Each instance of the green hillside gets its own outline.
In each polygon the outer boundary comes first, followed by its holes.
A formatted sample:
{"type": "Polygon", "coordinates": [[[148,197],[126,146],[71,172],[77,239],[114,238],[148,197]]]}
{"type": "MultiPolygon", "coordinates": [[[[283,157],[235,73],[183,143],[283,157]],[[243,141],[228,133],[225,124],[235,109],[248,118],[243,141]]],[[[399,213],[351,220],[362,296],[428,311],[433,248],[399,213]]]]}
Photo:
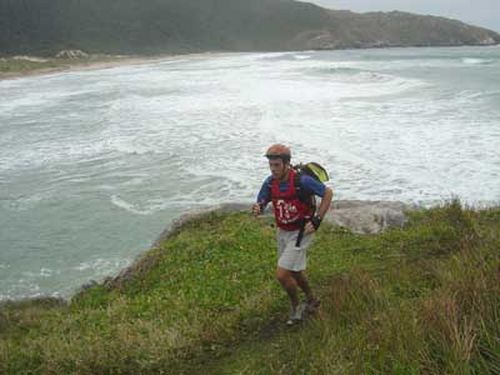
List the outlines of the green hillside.
{"type": "Polygon", "coordinates": [[[309,276],[323,302],[319,315],[300,326],[289,328],[283,324],[288,312],[287,299],[274,279],[275,259],[274,229],[269,219],[258,220],[244,213],[226,214],[213,213],[189,222],[141,259],[125,276],[99,284],[75,296],[70,304],[54,299],[3,304],[0,309],[0,373],[13,374],[301,374],[495,374],[500,368],[500,209],[477,212],[463,209],[455,202],[444,207],[410,213],[410,220],[404,229],[393,229],[379,235],[356,235],[344,229],[326,225],[322,227],[310,252],[309,276]]]}
{"type": "Polygon", "coordinates": [[[11,0],[0,0],[0,55],[29,54],[51,56],[64,49],[80,49],[90,53],[127,54],[149,54],[209,51],[256,51],[393,46],[450,45],[475,45],[500,43],[500,35],[491,31],[436,17],[412,15],[400,12],[359,14],[349,12],[328,10],[308,3],[285,0],[11,0]]]}

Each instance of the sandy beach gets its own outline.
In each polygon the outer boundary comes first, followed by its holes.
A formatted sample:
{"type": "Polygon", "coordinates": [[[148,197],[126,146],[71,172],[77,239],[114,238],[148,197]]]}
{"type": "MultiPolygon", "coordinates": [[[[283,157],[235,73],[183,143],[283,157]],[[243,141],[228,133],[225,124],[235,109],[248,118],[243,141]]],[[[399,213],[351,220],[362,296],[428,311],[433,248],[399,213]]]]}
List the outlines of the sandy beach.
{"type": "Polygon", "coordinates": [[[46,62],[51,62],[61,65],[46,67],[34,68],[27,70],[9,72],[0,72],[0,80],[4,80],[17,79],[32,76],[44,75],[49,74],[70,71],[77,71],[107,69],[127,65],[133,65],[148,64],[163,61],[176,59],[189,56],[191,58],[200,57],[209,55],[213,55],[216,53],[206,52],[208,53],[178,54],[170,54],[151,56],[93,56],[88,59],[81,59],[73,60],[67,59],[63,60],[53,59],[47,59],[46,62]]]}

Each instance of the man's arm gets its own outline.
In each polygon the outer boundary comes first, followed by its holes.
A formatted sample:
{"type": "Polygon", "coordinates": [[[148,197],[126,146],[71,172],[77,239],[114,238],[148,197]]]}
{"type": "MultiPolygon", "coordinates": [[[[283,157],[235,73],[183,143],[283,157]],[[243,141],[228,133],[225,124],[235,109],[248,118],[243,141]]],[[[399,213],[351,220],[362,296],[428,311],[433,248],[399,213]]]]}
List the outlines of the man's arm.
{"type": "Polygon", "coordinates": [[[327,187],[325,189],[325,193],[318,208],[318,210],[316,214],[322,221],[330,207],[332,200],[333,196],[333,192],[331,188],[327,187]]]}
{"type": "Polygon", "coordinates": [[[311,178],[308,184],[310,188],[313,193],[321,196],[322,198],[321,202],[314,216],[311,221],[307,222],[304,228],[305,229],[304,233],[309,234],[315,232],[319,227],[326,214],[330,207],[332,200],[333,196],[333,192],[331,188],[327,187],[323,184],[315,181],[311,178]]]}
{"type": "Polygon", "coordinates": [[[268,177],[264,182],[262,185],[257,197],[257,201],[252,207],[252,213],[256,216],[260,215],[263,211],[269,202],[271,198],[270,195],[270,177],[268,177]]]}
{"type": "Polygon", "coordinates": [[[326,186],[322,183],[307,175],[301,177],[301,183],[303,187],[306,191],[310,193],[321,197],[322,199],[320,204],[315,213],[315,216],[317,216],[322,220],[330,207],[332,201],[333,193],[332,189],[326,186]]]}

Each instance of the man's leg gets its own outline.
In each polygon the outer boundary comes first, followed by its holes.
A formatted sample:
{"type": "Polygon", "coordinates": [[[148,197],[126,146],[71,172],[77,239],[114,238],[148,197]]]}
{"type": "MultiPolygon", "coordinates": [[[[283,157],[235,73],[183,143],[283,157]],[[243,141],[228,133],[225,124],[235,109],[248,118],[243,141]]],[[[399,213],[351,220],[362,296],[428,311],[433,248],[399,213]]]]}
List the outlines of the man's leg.
{"type": "Polygon", "coordinates": [[[276,276],[278,280],[283,288],[287,293],[290,299],[293,310],[299,305],[298,290],[297,288],[298,284],[291,271],[278,266],[276,276]]]}
{"type": "Polygon", "coordinates": [[[293,278],[295,279],[296,283],[304,293],[308,302],[312,301],[315,299],[312,291],[310,287],[304,271],[300,271],[298,272],[293,272],[291,273],[293,278]]]}
{"type": "Polygon", "coordinates": [[[306,311],[310,313],[315,313],[320,305],[320,300],[315,297],[310,287],[304,271],[296,272],[292,274],[298,285],[305,294],[307,303],[306,307],[306,311]]]}

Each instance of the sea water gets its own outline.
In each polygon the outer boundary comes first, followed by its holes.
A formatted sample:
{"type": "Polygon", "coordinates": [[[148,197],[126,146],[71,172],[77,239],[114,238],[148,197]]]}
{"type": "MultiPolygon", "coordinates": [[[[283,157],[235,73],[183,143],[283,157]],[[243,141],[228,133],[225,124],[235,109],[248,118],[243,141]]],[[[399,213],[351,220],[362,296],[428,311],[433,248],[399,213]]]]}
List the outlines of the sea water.
{"type": "Polygon", "coordinates": [[[336,199],[394,200],[428,206],[458,197],[464,202],[478,206],[496,205],[500,196],[500,47],[465,47],[461,48],[422,48],[271,53],[212,54],[171,58],[159,62],[88,71],[75,71],[0,81],[0,300],[49,295],[68,297],[83,283],[115,274],[148,248],[163,229],[185,211],[225,202],[253,200],[264,178],[269,173],[264,153],[267,146],[278,141],[292,146],[294,162],[316,160],[329,170],[336,199]]]}

